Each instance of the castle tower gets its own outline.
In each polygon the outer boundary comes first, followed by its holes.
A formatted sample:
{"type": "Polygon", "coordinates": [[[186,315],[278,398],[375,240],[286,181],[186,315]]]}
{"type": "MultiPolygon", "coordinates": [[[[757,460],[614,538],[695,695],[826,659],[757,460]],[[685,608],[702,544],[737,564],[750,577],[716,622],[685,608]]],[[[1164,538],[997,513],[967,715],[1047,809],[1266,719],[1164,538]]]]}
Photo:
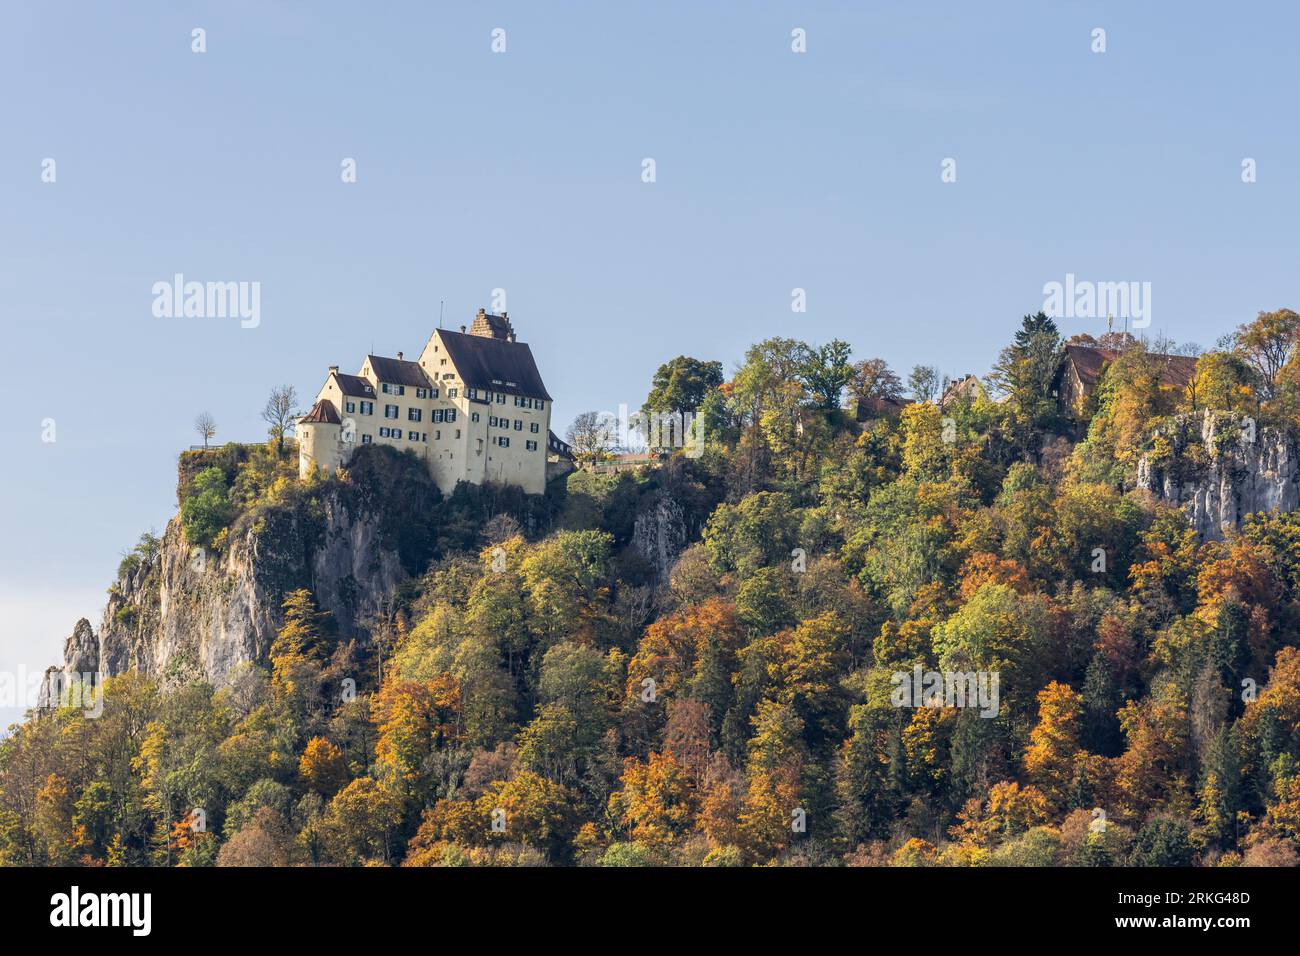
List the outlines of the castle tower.
{"type": "Polygon", "coordinates": [[[298,419],[295,433],[297,438],[299,450],[299,475],[305,478],[314,466],[329,475],[341,464],[342,454],[341,443],[345,440],[342,421],[333,403],[328,399],[318,399],[308,414],[298,419]]]}

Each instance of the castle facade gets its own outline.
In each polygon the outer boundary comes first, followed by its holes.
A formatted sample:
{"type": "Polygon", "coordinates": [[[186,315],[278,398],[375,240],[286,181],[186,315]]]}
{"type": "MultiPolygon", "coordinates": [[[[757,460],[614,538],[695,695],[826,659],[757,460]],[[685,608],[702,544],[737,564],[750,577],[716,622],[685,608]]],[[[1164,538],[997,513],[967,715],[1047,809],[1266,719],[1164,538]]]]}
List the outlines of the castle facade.
{"type": "Polygon", "coordinates": [[[491,481],[517,486],[530,493],[544,493],[549,462],[568,458],[568,448],[550,433],[551,401],[528,345],[518,341],[507,314],[493,315],[480,309],[469,331],[435,330],[416,361],[406,360],[400,351],[395,358],[367,355],[357,375],[344,374],[332,365],[310,412],[297,421],[300,476],[316,468],[329,473],[346,463],[357,445],[376,443],[414,451],[427,462],[431,475],[446,495],[462,480],[477,484],[491,481]]]}

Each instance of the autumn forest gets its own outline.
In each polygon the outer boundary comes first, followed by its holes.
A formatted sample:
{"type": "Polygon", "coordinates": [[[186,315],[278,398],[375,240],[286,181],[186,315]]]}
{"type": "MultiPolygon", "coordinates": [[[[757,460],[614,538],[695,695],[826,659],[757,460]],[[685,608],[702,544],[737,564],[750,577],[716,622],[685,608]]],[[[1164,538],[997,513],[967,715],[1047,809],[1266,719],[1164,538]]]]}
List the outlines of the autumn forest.
{"type": "Polygon", "coordinates": [[[215,684],[182,669],[117,672],[98,688],[98,717],[71,706],[39,708],[0,741],[0,862],[13,866],[1296,866],[1300,843],[1300,514],[1280,507],[1205,529],[1173,491],[1256,466],[1270,447],[1294,456],[1300,434],[1300,315],[1284,309],[1245,320],[1210,349],[1119,334],[1067,336],[1042,312],[1004,323],[1006,341],[987,376],[949,379],[929,367],[901,374],[839,340],[819,345],[779,337],[754,344],[736,365],[682,355],[662,365],[647,388],[646,412],[692,415],[704,441],[624,469],[596,416],[582,416],[569,435],[578,466],[538,496],[469,485],[444,498],[413,459],[390,448],[364,447],[343,472],[299,478],[294,453],[273,443],[182,455],[178,514],[163,539],[147,535],[124,559],[116,589],[155,573],[171,537],[224,554],[238,542],[309,528],[334,500],[377,514],[406,574],[393,592],[369,597],[357,622],[341,623],[312,589],[286,577],[266,654],[215,684]],[[1064,401],[1073,348],[1097,364],[1064,401]],[[937,675],[935,696],[899,697],[915,674],[937,675]],[[997,694],[952,700],[953,675],[997,694]]]}

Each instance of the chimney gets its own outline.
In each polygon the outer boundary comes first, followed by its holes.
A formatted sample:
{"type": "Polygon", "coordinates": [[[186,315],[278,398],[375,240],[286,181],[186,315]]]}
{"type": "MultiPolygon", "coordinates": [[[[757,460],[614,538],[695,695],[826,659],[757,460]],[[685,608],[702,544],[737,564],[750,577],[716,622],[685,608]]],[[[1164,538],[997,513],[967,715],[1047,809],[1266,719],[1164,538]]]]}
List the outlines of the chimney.
{"type": "Polygon", "coordinates": [[[508,342],[515,342],[516,338],[515,333],[512,331],[508,332],[506,337],[508,342]]]}
{"type": "Polygon", "coordinates": [[[328,367],[330,373],[337,373],[339,369],[339,365],[332,365],[328,367]]]}
{"type": "Polygon", "coordinates": [[[462,324],[459,328],[461,334],[464,334],[466,331],[466,326],[462,324]]]}
{"type": "Polygon", "coordinates": [[[403,360],[404,354],[400,349],[396,354],[396,358],[400,361],[403,360]]]}

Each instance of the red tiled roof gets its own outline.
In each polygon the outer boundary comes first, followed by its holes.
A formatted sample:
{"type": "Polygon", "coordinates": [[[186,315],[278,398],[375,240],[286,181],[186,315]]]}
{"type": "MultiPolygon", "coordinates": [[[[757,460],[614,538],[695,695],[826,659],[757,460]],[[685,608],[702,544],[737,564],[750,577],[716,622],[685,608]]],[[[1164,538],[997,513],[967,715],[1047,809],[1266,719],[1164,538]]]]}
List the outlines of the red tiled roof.
{"type": "Polygon", "coordinates": [[[299,419],[299,424],[313,424],[318,423],[341,424],[341,420],[335,407],[331,401],[327,399],[318,400],[308,414],[299,419]]]}
{"type": "MultiPolygon", "coordinates": [[[[1066,359],[1072,363],[1085,389],[1092,390],[1106,365],[1119,356],[1120,352],[1112,349],[1076,345],[1065,346],[1066,359]]],[[[1149,353],[1149,357],[1159,362],[1162,384],[1180,388],[1186,387],[1196,373],[1197,357],[1149,353]]]]}

